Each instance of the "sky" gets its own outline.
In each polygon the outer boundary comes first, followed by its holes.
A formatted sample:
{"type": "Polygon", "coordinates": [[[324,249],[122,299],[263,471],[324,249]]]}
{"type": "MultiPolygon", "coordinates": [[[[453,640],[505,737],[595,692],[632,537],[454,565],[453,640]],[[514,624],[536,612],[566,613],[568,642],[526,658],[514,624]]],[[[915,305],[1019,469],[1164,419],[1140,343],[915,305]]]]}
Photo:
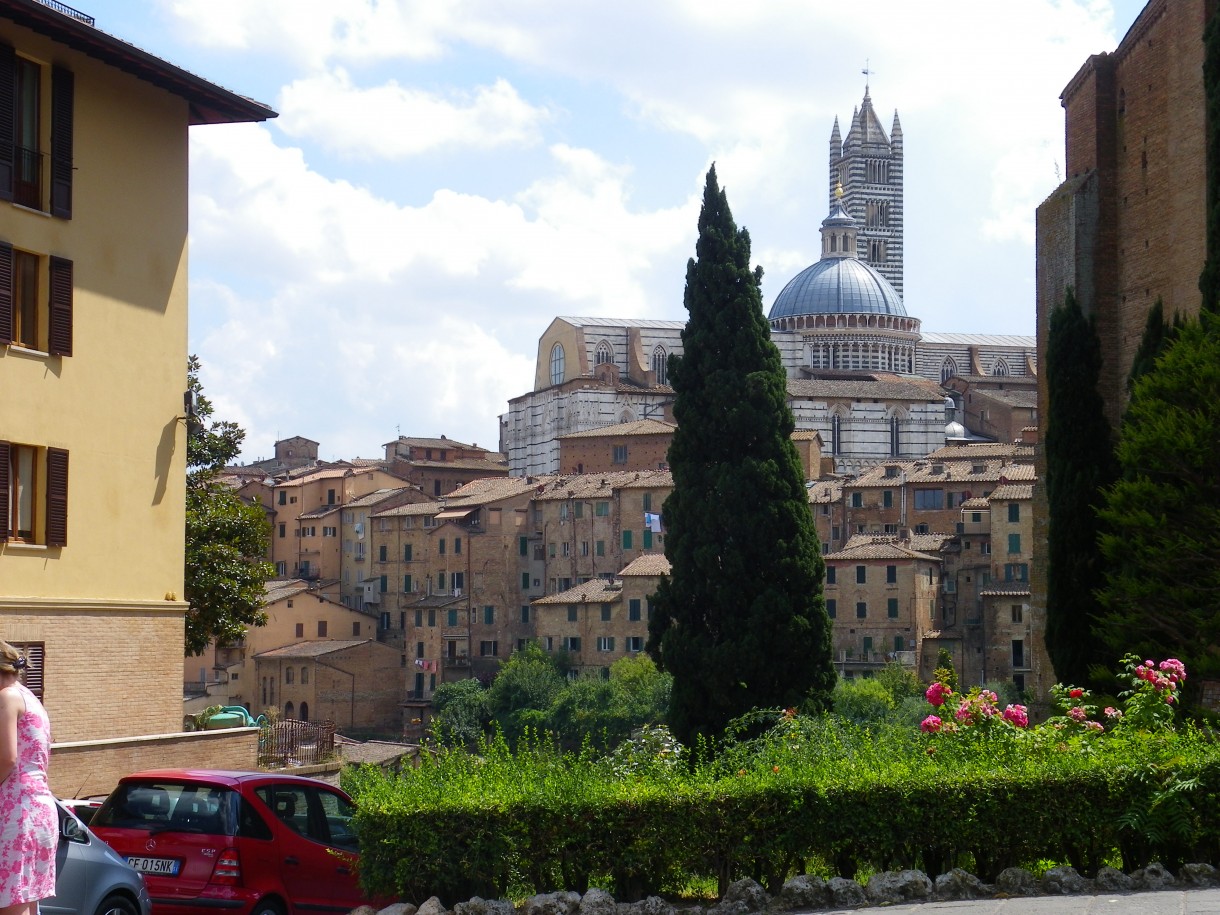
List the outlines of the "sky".
{"type": "Polygon", "coordinates": [[[885,128],[898,112],[905,144],[905,306],[927,332],[1034,334],[1034,209],[1063,179],[1063,114],[1058,95],[1091,53],[1113,50],[1144,4],[1141,0],[1019,0],[1012,2],[876,0],[856,7],[816,0],[617,0],[73,0],[103,30],[222,86],[271,106],[280,116],[265,123],[192,127],[190,145],[190,351],[202,359],[202,383],[219,419],[234,420],[247,430],[243,460],[271,457],[275,440],[299,435],[316,440],[322,459],[377,457],[396,436],[445,437],[494,449],[507,401],[532,388],[538,339],[556,315],[684,320],[683,289],[706,171],[713,162],[737,222],[749,230],[766,310],[789,279],[818,258],[820,221],[826,216],[829,136],[836,116],[844,134],[867,86],[885,128]]]}

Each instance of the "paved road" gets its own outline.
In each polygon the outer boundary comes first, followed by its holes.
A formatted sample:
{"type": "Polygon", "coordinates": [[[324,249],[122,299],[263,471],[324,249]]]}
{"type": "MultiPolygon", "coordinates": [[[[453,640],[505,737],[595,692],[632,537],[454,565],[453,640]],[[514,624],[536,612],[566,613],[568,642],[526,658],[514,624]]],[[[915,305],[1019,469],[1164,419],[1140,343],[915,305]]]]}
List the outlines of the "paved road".
{"type": "MultiPolygon", "coordinates": [[[[931,902],[845,910],[831,910],[834,915],[854,915],[858,913],[885,913],[889,915],[999,915],[1220,915],[1220,889],[1165,890],[1124,894],[1110,894],[1067,896],[1053,896],[945,902],[931,902]]],[[[828,915],[823,909],[821,915],[828,915]]]]}

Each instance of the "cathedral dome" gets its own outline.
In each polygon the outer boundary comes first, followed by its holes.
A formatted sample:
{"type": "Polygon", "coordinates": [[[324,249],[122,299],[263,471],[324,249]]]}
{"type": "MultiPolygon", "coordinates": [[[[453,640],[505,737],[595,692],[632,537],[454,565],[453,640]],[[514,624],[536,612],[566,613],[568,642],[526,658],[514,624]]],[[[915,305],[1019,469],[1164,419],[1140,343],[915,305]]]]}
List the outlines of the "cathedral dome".
{"type": "Polygon", "coordinates": [[[803,315],[863,313],[907,316],[900,297],[892,285],[873,267],[853,257],[827,257],[806,268],[794,277],[777,296],[769,313],[769,320],[803,315]]]}

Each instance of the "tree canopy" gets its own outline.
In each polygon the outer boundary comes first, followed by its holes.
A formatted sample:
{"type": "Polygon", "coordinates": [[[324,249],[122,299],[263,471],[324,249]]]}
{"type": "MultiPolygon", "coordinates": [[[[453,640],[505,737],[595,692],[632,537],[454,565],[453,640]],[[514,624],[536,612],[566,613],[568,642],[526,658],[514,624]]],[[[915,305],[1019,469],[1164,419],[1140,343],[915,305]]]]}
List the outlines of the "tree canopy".
{"type": "Polygon", "coordinates": [[[1147,657],[1175,655],[1194,673],[1213,676],[1220,673],[1220,480],[1215,468],[1216,453],[1220,453],[1220,317],[1207,312],[1177,328],[1153,368],[1135,379],[1118,449],[1121,477],[1107,492],[1101,516],[1107,527],[1101,547],[1109,563],[1109,578],[1100,595],[1106,609],[1099,633],[1118,652],[1133,651],[1147,657]]]}
{"type": "Polygon", "coordinates": [[[713,166],[708,173],[698,225],[696,257],[688,262],[684,302],[690,317],[683,332],[683,356],[670,356],[669,373],[677,424],[668,457],[674,486],[662,509],[666,555],[672,566],[655,593],[648,651],[674,678],[669,720],[676,738],[689,745],[699,736],[719,738],[728,722],[755,708],[804,706],[819,710],[828,708],[836,677],[831,662],[831,629],[823,598],[824,568],[797,452],[790,437],[795,425],[786,401],[786,375],[762,310],[761,269],[751,270],[749,234],[737,228],[713,166]]]}
{"type": "Polygon", "coordinates": [[[434,696],[433,732],[444,742],[470,745],[491,730],[498,729],[514,744],[528,731],[553,735],[564,747],[578,748],[586,741],[606,749],[614,747],[641,726],[659,724],[665,719],[670,689],[670,678],[659,671],[647,655],[625,656],[611,665],[608,677],[587,674],[573,679],[565,677],[558,659],[533,643],[513,653],[486,690],[476,678],[440,685],[434,696]]]}
{"type": "Polygon", "coordinates": [[[1090,678],[1090,669],[1116,657],[1108,659],[1104,644],[1094,631],[1100,607],[1095,593],[1105,579],[1106,569],[1100,550],[1098,509],[1103,500],[1102,489],[1114,481],[1116,472],[1111,432],[1098,386],[1101,367],[1101,349],[1092,318],[1086,317],[1069,287],[1063,304],[1051,313],[1045,369],[1048,392],[1048,413],[1045,424],[1046,486],[1048,504],[1046,644],[1058,680],[1082,684],[1090,678]]]}
{"type": "Polygon", "coordinates": [[[202,393],[198,358],[191,356],[188,365],[188,389],[196,394],[195,416],[188,419],[186,499],[185,597],[189,604],[186,616],[185,654],[200,655],[213,638],[223,642],[241,638],[248,626],[264,625],[264,585],[274,570],[266,558],[271,530],[264,508],[244,502],[229,484],[220,479],[220,471],[237,457],[246,432],[233,422],[213,420],[213,406],[202,393]]]}

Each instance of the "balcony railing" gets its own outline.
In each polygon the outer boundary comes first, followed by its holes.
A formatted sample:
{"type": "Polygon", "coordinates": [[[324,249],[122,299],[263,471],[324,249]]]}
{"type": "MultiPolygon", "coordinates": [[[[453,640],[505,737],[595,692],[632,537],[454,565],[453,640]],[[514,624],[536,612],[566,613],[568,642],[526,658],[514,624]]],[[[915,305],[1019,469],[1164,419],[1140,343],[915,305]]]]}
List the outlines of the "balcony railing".
{"type": "Polygon", "coordinates": [[[451,668],[465,668],[470,666],[470,657],[466,655],[462,655],[443,658],[443,666],[451,668]]]}
{"type": "Polygon", "coordinates": [[[90,26],[95,26],[95,19],[65,4],[61,3],[56,0],[37,0],[43,5],[71,18],[90,26]]]}

